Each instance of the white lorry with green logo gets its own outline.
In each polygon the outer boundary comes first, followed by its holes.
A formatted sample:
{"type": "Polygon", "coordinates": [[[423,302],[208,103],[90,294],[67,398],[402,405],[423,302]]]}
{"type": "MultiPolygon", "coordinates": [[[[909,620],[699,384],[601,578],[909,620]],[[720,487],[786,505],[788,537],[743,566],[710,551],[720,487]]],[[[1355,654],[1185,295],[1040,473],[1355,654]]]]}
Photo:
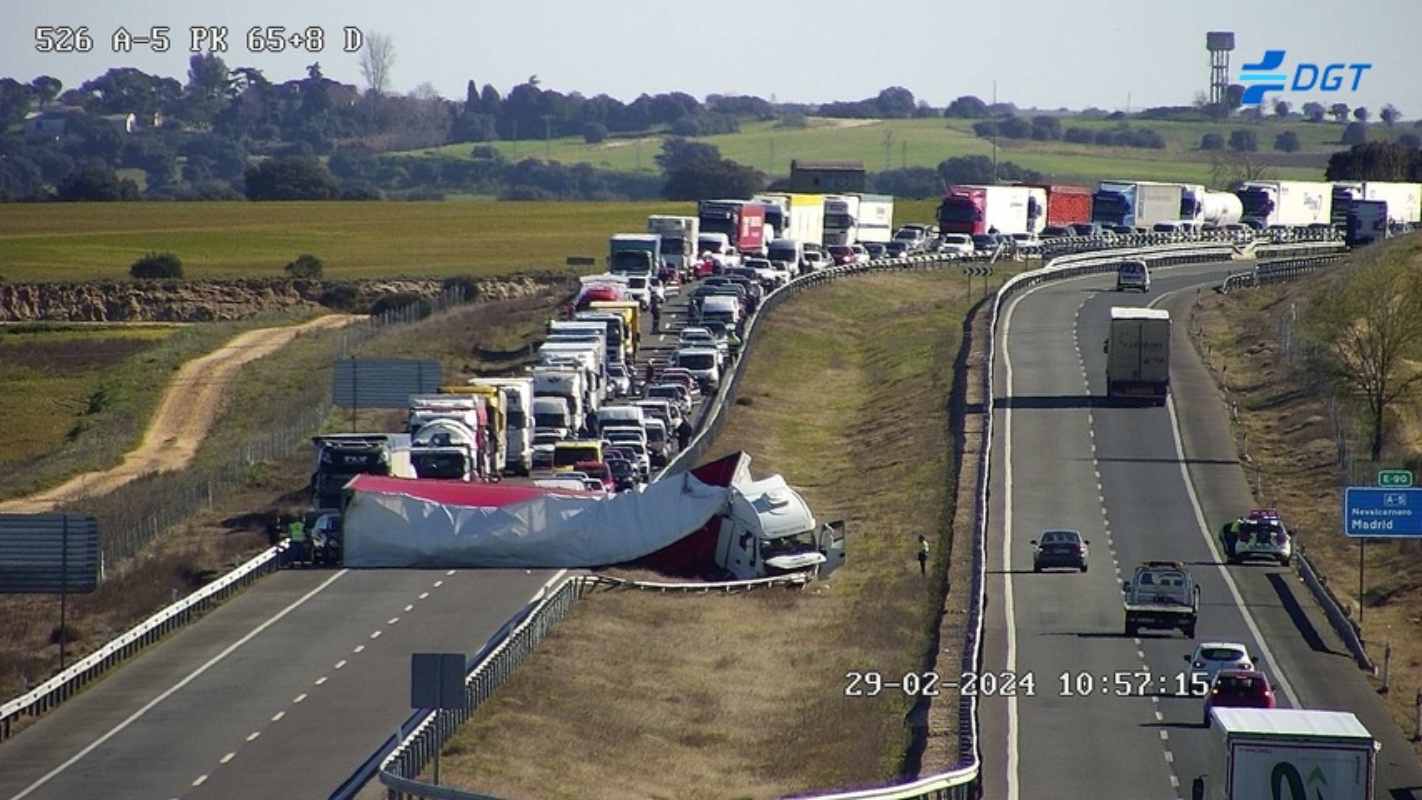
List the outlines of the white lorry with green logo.
{"type": "Polygon", "coordinates": [[[1217,707],[1213,709],[1210,737],[1212,773],[1197,777],[1192,787],[1192,800],[1312,800],[1319,797],[1329,800],[1372,800],[1377,755],[1380,745],[1353,713],[1314,710],[1217,707]]]}

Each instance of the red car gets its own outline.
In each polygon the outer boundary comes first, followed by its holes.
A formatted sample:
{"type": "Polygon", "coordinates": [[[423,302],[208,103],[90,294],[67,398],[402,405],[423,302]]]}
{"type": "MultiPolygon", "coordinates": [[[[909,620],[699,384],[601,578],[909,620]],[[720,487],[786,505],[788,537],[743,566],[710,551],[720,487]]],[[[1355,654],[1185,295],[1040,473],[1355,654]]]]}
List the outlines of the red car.
{"type": "Polygon", "coordinates": [[[693,273],[694,279],[699,279],[712,276],[719,273],[718,263],[714,258],[708,257],[695,263],[693,273]]]}
{"type": "Polygon", "coordinates": [[[615,492],[617,488],[616,482],[609,466],[605,462],[591,461],[577,462],[574,466],[574,470],[583,472],[590,477],[601,481],[605,490],[609,492],[615,492]]]}
{"type": "Polygon", "coordinates": [[[1204,725],[1208,727],[1211,723],[1211,709],[1215,707],[1235,707],[1271,709],[1275,707],[1275,697],[1268,679],[1263,673],[1256,670],[1221,670],[1216,675],[1205,700],[1203,716],[1204,725]]]}
{"type": "Polygon", "coordinates": [[[844,245],[835,245],[828,248],[829,253],[832,258],[834,265],[839,266],[855,263],[857,259],[857,255],[852,246],[844,245]]]}
{"type": "Polygon", "coordinates": [[[575,310],[587,310],[592,302],[599,301],[619,301],[625,299],[624,294],[619,288],[604,284],[591,284],[582,289],[575,303],[575,310]]]}

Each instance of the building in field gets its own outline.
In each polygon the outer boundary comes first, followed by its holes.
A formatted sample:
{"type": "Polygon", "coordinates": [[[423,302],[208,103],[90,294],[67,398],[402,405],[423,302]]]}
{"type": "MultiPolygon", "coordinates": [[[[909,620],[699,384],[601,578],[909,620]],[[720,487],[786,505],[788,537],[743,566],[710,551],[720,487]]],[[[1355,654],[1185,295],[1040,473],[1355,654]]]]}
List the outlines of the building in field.
{"type": "Polygon", "coordinates": [[[867,191],[867,181],[865,168],[862,161],[824,161],[795,159],[791,163],[791,171],[788,192],[815,194],[861,192],[867,191]]]}

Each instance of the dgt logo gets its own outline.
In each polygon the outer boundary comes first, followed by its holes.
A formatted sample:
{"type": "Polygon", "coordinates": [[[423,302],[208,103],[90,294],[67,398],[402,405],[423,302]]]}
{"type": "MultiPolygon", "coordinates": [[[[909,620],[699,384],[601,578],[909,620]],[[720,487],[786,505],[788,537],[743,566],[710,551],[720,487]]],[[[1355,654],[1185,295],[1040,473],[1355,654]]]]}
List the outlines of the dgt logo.
{"type": "Polygon", "coordinates": [[[1351,70],[1353,74],[1350,91],[1357,91],[1363,73],[1373,67],[1371,63],[1332,63],[1321,67],[1316,63],[1300,62],[1294,70],[1291,84],[1287,73],[1280,70],[1285,58],[1286,50],[1267,50],[1259,62],[1243,65],[1239,78],[1240,82],[1248,85],[1241,101],[1245,105],[1257,105],[1263,102],[1266,93],[1276,91],[1305,91],[1316,90],[1326,92],[1340,91],[1344,82],[1344,73],[1351,70]]]}

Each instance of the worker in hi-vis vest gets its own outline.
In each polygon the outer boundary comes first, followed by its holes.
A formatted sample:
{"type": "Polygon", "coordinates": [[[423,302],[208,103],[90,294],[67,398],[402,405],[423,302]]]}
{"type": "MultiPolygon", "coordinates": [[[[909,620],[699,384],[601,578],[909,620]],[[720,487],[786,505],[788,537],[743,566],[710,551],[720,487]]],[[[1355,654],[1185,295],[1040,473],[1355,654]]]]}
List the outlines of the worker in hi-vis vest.
{"type": "Polygon", "coordinates": [[[293,519],[288,527],[290,546],[293,550],[291,555],[297,562],[305,564],[307,556],[307,547],[305,527],[303,522],[299,517],[293,519]]]}

